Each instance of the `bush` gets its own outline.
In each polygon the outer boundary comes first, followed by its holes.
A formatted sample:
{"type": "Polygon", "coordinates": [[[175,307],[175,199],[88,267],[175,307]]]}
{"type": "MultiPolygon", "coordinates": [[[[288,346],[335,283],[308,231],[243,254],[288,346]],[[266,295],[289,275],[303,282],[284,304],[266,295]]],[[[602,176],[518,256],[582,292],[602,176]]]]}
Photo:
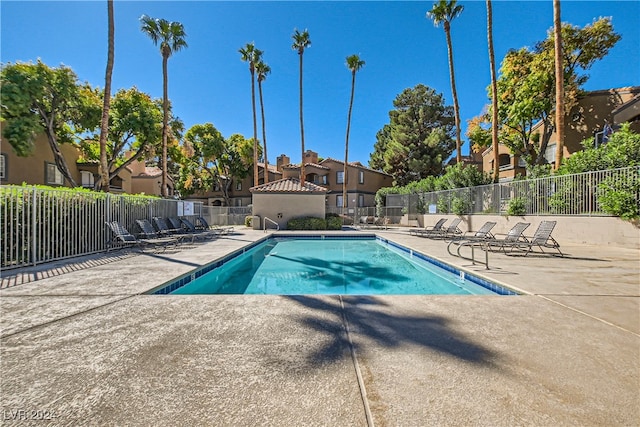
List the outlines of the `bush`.
{"type": "Polygon", "coordinates": [[[640,212],[638,196],[640,193],[640,180],[637,176],[633,176],[627,179],[619,180],[610,178],[603,181],[598,187],[599,202],[603,210],[610,214],[618,216],[623,219],[632,220],[640,218],[640,212]]]}
{"type": "Polygon", "coordinates": [[[468,213],[469,209],[469,205],[468,201],[464,198],[459,197],[455,195],[452,199],[451,204],[451,209],[453,213],[459,216],[468,213]]]}
{"type": "Polygon", "coordinates": [[[252,216],[246,216],[244,220],[244,222],[245,226],[251,228],[252,226],[252,216]]]}
{"type": "Polygon", "coordinates": [[[521,197],[517,197],[510,200],[507,210],[507,215],[512,216],[522,216],[526,214],[525,199],[521,197]]]}
{"type": "Polygon", "coordinates": [[[310,217],[303,217],[301,218],[294,218],[290,219],[287,223],[287,230],[327,230],[327,222],[324,218],[310,217]]]}
{"type": "Polygon", "coordinates": [[[342,228],[342,220],[343,219],[338,216],[332,216],[326,218],[326,228],[329,230],[341,230],[342,228]]]}

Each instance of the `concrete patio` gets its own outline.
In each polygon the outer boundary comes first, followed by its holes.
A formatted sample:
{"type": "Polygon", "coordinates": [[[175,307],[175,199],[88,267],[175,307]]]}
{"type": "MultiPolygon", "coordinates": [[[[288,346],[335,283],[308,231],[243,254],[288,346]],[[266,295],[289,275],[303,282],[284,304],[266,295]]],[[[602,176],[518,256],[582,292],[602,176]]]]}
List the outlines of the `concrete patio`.
{"type": "Polygon", "coordinates": [[[490,270],[449,255],[444,242],[409,235],[405,229],[368,231],[523,292],[520,296],[270,296],[252,295],[184,296],[151,296],[144,292],[260,238],[265,233],[240,227],[235,234],[208,243],[163,254],[111,253],[24,270],[3,272],[0,300],[2,425],[78,425],[355,426],[526,425],[635,426],[640,424],[640,253],[635,249],[560,243],[567,257],[490,255],[490,270]]]}

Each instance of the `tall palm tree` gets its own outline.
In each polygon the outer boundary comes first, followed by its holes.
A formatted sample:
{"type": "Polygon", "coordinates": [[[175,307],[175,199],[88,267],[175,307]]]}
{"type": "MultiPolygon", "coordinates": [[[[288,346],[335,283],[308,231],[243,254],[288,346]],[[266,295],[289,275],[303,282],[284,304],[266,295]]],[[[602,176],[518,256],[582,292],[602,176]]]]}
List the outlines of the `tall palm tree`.
{"type": "Polygon", "coordinates": [[[255,66],[261,60],[261,56],[263,52],[255,48],[254,43],[248,43],[242,48],[238,50],[241,55],[241,61],[248,62],[251,79],[252,106],[253,116],[253,168],[254,186],[259,185],[258,168],[258,151],[256,108],[255,99],[255,66]]]}
{"type": "Polygon", "coordinates": [[[103,191],[108,192],[110,191],[109,171],[107,151],[106,147],[107,143],[109,119],[110,102],[110,98],[112,78],[112,74],[114,59],[114,17],[113,0],[107,0],[108,14],[108,55],[105,76],[105,83],[100,135],[99,139],[100,153],[101,187],[103,191]]]}
{"type": "Polygon", "coordinates": [[[492,117],[491,121],[492,137],[492,145],[494,161],[493,170],[493,180],[496,184],[499,180],[499,173],[498,132],[498,99],[496,73],[494,49],[492,31],[492,5],[491,0],[486,0],[487,12],[487,25],[488,43],[491,77],[492,103],[492,117]]]}
{"type": "Polygon", "coordinates": [[[465,7],[458,5],[456,0],[440,0],[434,4],[433,8],[427,12],[427,17],[431,19],[437,28],[442,22],[446,36],[448,51],[448,57],[452,90],[452,94],[454,102],[454,107],[456,131],[456,158],[458,163],[462,162],[461,147],[461,139],[460,135],[461,131],[459,107],[455,81],[452,47],[450,31],[450,25],[451,21],[460,15],[465,7]]]}
{"type": "Polygon", "coordinates": [[[345,145],[345,156],[343,174],[343,210],[347,205],[347,179],[348,173],[347,169],[350,126],[353,102],[354,97],[355,81],[356,72],[360,70],[365,65],[365,61],[361,60],[358,55],[354,55],[347,56],[346,61],[347,68],[351,71],[352,76],[351,83],[351,93],[348,114],[348,116],[345,145]]]}
{"type": "Polygon", "coordinates": [[[261,61],[256,64],[255,68],[257,75],[261,113],[263,143],[264,171],[264,184],[268,183],[268,163],[267,148],[266,133],[265,122],[264,109],[263,98],[262,83],[266,78],[266,77],[271,71],[271,69],[265,62],[261,61]]]}
{"type": "Polygon", "coordinates": [[[564,77],[563,54],[563,50],[561,28],[561,13],[560,0],[553,0],[554,16],[554,36],[555,58],[555,77],[556,89],[555,93],[556,103],[556,136],[557,140],[556,145],[556,150],[555,169],[557,170],[561,165],[563,158],[564,136],[565,121],[564,120],[564,77]]]}
{"type": "Polygon", "coordinates": [[[142,32],[148,35],[156,46],[160,45],[160,51],[162,56],[163,82],[163,115],[162,138],[162,157],[161,161],[162,175],[162,179],[161,196],[168,197],[167,180],[167,143],[169,130],[168,129],[168,117],[169,111],[168,102],[168,76],[167,65],[169,57],[175,52],[187,47],[186,36],[183,25],[178,22],[170,22],[164,19],[157,19],[144,15],[140,19],[142,32]]]}
{"type": "Polygon", "coordinates": [[[301,158],[300,181],[301,185],[304,186],[305,180],[305,166],[304,162],[305,154],[304,128],[303,121],[303,55],[305,49],[311,46],[311,42],[308,31],[305,29],[302,33],[295,29],[292,36],[293,40],[292,48],[298,52],[299,58],[299,89],[300,97],[299,95],[300,118],[301,140],[301,158]]]}

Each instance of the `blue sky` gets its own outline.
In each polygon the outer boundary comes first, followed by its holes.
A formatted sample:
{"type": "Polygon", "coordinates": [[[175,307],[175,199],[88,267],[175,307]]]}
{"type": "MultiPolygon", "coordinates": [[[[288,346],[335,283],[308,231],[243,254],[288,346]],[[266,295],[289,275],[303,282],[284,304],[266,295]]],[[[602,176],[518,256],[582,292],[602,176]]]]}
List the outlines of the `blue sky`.
{"type": "MultiPolygon", "coordinates": [[[[304,53],[304,115],[306,148],[317,151],[321,157],[343,159],[351,77],[344,58],[357,53],[367,64],[357,75],[350,138],[349,160],[367,164],[379,131],[387,122],[394,98],[405,89],[422,83],[443,94],[447,104],[452,105],[445,34],[424,16],[433,3],[426,1],[322,1],[312,2],[290,1],[227,2],[207,1],[114,1],[116,34],[113,89],[136,87],[156,98],[162,97],[162,75],[160,50],[140,30],[139,17],[144,14],[184,24],[189,47],[169,59],[169,94],[175,113],[189,126],[211,121],[225,137],[238,132],[249,138],[253,135],[250,77],[247,64],[241,61],[238,49],[253,41],[273,71],[263,84],[269,159],[271,164],[279,154],[288,154],[293,162],[300,162],[300,137],[298,99],[298,56],[291,46],[294,29],[308,29],[312,44],[304,53]]],[[[41,61],[50,66],[67,65],[73,69],[81,80],[103,88],[107,45],[107,1],[0,1],[0,62],[41,61]]],[[[574,1],[562,0],[562,20],[581,27],[602,16],[612,16],[614,28],[623,37],[606,58],[591,67],[587,91],[640,84],[640,1],[574,1]]],[[[479,114],[488,102],[486,87],[490,84],[486,31],[486,7],[484,1],[460,1],[466,10],[452,24],[453,51],[463,133],[468,119],[479,114]]],[[[545,38],[553,22],[552,1],[493,1],[495,54],[498,65],[508,50],[532,45],[545,38]]],[[[463,155],[469,152],[469,144],[464,142],[463,155]]]]}

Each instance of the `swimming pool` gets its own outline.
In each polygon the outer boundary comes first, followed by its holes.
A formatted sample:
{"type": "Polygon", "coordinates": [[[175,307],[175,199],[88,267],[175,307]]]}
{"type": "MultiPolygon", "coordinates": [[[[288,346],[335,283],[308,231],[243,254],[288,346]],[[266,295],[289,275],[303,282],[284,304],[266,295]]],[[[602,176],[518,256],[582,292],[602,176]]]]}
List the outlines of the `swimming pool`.
{"type": "Polygon", "coordinates": [[[421,294],[494,295],[515,295],[513,291],[463,272],[382,238],[370,236],[344,238],[332,236],[309,236],[305,237],[270,237],[208,265],[193,271],[149,293],[158,294],[265,294],[288,295],[322,294],[339,295],[410,295],[421,294]]]}

